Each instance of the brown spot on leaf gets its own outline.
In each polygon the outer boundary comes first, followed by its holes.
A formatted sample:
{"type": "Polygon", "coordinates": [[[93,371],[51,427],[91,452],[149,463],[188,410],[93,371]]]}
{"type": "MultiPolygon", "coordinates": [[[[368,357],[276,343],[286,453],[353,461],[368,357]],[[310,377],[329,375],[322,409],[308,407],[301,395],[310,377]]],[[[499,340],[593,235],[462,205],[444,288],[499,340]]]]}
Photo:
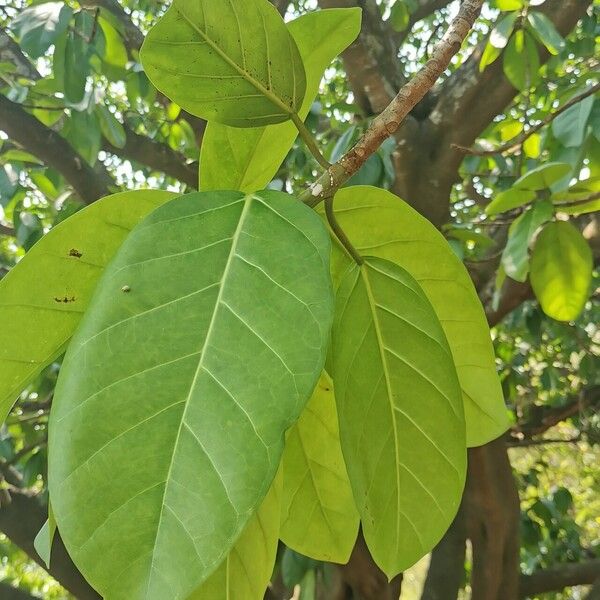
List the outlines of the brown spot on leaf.
{"type": "Polygon", "coordinates": [[[76,249],[74,248],[72,248],[69,252],[69,256],[71,257],[80,258],[82,257],[82,253],[76,249]]]}
{"type": "Polygon", "coordinates": [[[68,297],[69,296],[65,296],[63,297],[54,297],[54,301],[58,303],[66,303],[64,304],[75,302],[76,298],[74,296],[68,297]]]}

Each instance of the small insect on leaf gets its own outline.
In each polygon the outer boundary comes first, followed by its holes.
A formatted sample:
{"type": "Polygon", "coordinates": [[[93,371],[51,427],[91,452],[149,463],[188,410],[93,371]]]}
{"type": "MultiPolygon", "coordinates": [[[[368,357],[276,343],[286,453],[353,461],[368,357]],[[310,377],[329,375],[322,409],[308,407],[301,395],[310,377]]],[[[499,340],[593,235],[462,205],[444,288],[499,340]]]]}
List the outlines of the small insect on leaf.
{"type": "Polygon", "coordinates": [[[72,248],[69,252],[69,256],[71,257],[80,258],[82,257],[82,253],[78,250],[74,248],[72,248]]]}
{"type": "Polygon", "coordinates": [[[129,293],[131,290],[130,286],[126,285],[124,285],[121,289],[122,292],[125,293],[129,293]]]}

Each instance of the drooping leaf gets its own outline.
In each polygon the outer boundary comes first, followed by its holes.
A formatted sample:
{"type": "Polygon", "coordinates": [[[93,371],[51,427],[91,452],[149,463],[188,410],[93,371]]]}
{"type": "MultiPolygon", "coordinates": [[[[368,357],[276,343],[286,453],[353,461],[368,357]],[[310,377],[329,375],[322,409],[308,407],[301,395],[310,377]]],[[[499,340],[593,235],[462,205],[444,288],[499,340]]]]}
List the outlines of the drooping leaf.
{"type": "Polygon", "coordinates": [[[533,201],[536,197],[535,191],[525,190],[513,187],[497,194],[491,203],[485,209],[486,214],[491,216],[520,207],[533,201]]]}
{"type": "Polygon", "coordinates": [[[531,26],[530,30],[546,47],[551,54],[558,55],[565,45],[563,37],[559,34],[551,20],[541,12],[532,10],[528,12],[527,18],[531,26]]]}
{"type": "Polygon", "coordinates": [[[282,461],[284,478],[281,539],[290,548],[314,559],[345,564],[349,559],[358,531],[359,519],[340,446],[338,421],[332,380],[324,372],[312,396],[295,426],[288,433],[282,461]]]}
{"type": "Polygon", "coordinates": [[[547,200],[536,202],[533,207],[517,218],[510,226],[508,240],[502,255],[502,263],[506,275],[517,281],[522,282],[526,281],[529,270],[529,246],[537,230],[552,218],[554,211],[552,203],[547,200]]]}
{"type": "Polygon", "coordinates": [[[251,517],[235,545],[225,559],[217,569],[187,600],[263,600],[265,592],[273,572],[277,551],[280,529],[282,475],[278,473],[265,498],[255,514],[251,517]]]}
{"type": "Polygon", "coordinates": [[[4,324],[0,331],[0,423],[4,422],[18,395],[28,383],[63,352],[80,321],[102,272],[131,229],[144,217],[161,204],[178,195],[170,192],[144,190],[116,194],[95,202],[59,224],[43,237],[0,282],[0,317],[4,324]]]}
{"type": "Polygon", "coordinates": [[[553,120],[552,125],[552,131],[555,137],[566,147],[577,147],[582,145],[584,141],[590,115],[594,104],[594,96],[590,96],[572,106],[553,120]]]}
{"type": "Polygon", "coordinates": [[[338,288],[333,335],[333,373],[342,447],[366,542],[375,561],[389,578],[414,564],[434,547],[452,522],[461,500],[466,470],[465,427],[461,392],[450,349],[434,310],[417,281],[398,265],[382,259],[367,258],[364,265],[350,267],[338,288]]]}
{"type": "Polygon", "coordinates": [[[490,35],[490,43],[494,48],[501,49],[505,48],[511,36],[518,14],[516,13],[512,13],[502,18],[494,28],[490,35]]]}
{"type": "MultiPolygon", "coordinates": [[[[210,122],[204,134],[200,162],[200,189],[204,191],[223,189],[236,189],[246,193],[265,187],[274,176],[299,133],[293,123],[283,123],[260,128],[244,129],[229,127],[216,122],[210,122]]],[[[301,119],[305,118],[317,94],[323,72],[333,59],[353,41],[360,31],[361,15],[360,8],[321,10],[305,14],[287,24],[288,30],[296,42],[306,70],[307,93],[299,113],[301,119]]]]}
{"type": "Polygon", "coordinates": [[[75,15],[74,26],[67,31],[63,60],[64,64],[63,78],[65,96],[70,102],[76,104],[82,101],[85,94],[87,78],[90,72],[90,58],[92,54],[92,48],[89,41],[94,27],[93,17],[87,11],[81,11],[75,15]]]}
{"type": "Polygon", "coordinates": [[[51,505],[49,505],[48,514],[48,518],[37,535],[34,540],[34,546],[35,550],[48,569],[50,567],[51,553],[54,538],[56,531],[56,522],[52,510],[51,505]]]}
{"type": "Polygon", "coordinates": [[[593,263],[592,252],[587,242],[578,229],[568,222],[553,222],[546,225],[538,237],[531,258],[531,283],[536,296],[546,314],[559,321],[568,321],[576,319],[583,309],[588,297],[592,275],[593,263]]]}
{"type": "Polygon", "coordinates": [[[539,79],[539,74],[540,62],[538,50],[535,41],[529,33],[519,30],[510,40],[504,53],[504,57],[503,66],[506,77],[515,88],[520,91],[525,91],[538,83],[539,79]]]}
{"type": "Polygon", "coordinates": [[[568,163],[551,162],[540,166],[525,174],[515,182],[513,187],[522,190],[536,191],[540,190],[549,189],[555,183],[567,175],[571,171],[571,167],[568,163]]]}
{"type": "Polygon", "coordinates": [[[141,50],[141,59],[147,75],[157,88],[187,111],[199,117],[238,127],[252,127],[287,121],[301,107],[306,91],[305,70],[297,47],[276,8],[267,0],[199,0],[174,0],[168,11],[150,31],[141,50]]]}
{"type": "Polygon", "coordinates": [[[22,49],[32,58],[37,58],[43,55],[46,51],[67,28],[74,11],[63,2],[46,2],[32,5],[19,12],[10,25],[17,38],[22,49]]]}
{"type": "Polygon", "coordinates": [[[70,345],[61,370],[50,419],[49,488],[58,527],[73,560],[91,584],[106,598],[155,600],[187,597],[211,574],[228,553],[269,488],[280,462],[285,431],[296,421],[313,390],[323,367],[332,316],[328,234],[316,214],[297,200],[280,192],[264,191],[249,197],[237,192],[214,192],[185,195],[157,209],[132,231],[103,275],[90,305],[70,345]],[[120,469],[105,471],[119,459],[120,469]]]}
{"type": "MultiPolygon", "coordinates": [[[[342,188],[335,197],[336,214],[341,226],[361,253],[387,259],[406,269],[420,284],[433,306],[442,325],[453,355],[462,389],[467,427],[467,442],[469,446],[478,446],[498,437],[506,430],[509,424],[499,380],[496,371],[494,353],[484,312],[468,272],[436,228],[407,204],[388,191],[370,187],[342,188]],[[460,307],[460,316],[456,315],[456,307],[460,307]]],[[[332,256],[332,272],[334,284],[338,284],[351,260],[339,244],[335,241],[332,256]]]]}

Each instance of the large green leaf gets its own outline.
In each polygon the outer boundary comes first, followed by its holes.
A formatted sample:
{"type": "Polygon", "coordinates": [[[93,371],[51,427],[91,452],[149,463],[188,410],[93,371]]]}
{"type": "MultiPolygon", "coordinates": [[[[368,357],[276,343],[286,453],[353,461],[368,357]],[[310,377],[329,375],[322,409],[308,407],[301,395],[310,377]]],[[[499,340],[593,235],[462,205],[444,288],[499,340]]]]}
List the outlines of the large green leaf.
{"type": "Polygon", "coordinates": [[[560,321],[568,321],[576,319],[583,309],[589,293],[592,276],[593,263],[592,252],[587,242],[578,229],[568,222],[553,222],[544,227],[535,244],[531,259],[531,284],[544,312],[549,316],[560,321]]]}
{"type": "Polygon", "coordinates": [[[338,290],[333,335],[333,371],[342,447],[366,542],[377,564],[390,578],[414,564],[434,547],[452,522],[461,500],[466,470],[465,422],[460,388],[449,346],[434,310],[420,286],[404,269],[388,260],[368,258],[363,266],[354,265],[346,273],[338,290]]]}
{"type": "MultiPolygon", "coordinates": [[[[204,191],[220,189],[236,189],[247,193],[262,188],[273,178],[298,134],[296,127],[290,122],[260,128],[244,129],[230,127],[216,122],[210,122],[205,132],[201,150],[200,189],[204,191]]],[[[306,117],[318,91],[323,72],[333,59],[354,40],[360,31],[361,13],[359,8],[321,10],[303,15],[286,26],[296,42],[306,70],[307,92],[299,114],[302,119],[306,117]]]]}
{"type": "Polygon", "coordinates": [[[594,103],[594,97],[590,96],[578,102],[554,119],[552,123],[552,131],[555,137],[566,147],[578,147],[582,145],[584,141],[590,116],[594,103]]]}
{"type": "Polygon", "coordinates": [[[104,596],[117,600],[185,598],[205,580],[229,552],[246,523],[267,492],[279,464],[286,430],[296,421],[319,379],[327,347],[333,305],[329,272],[330,241],[323,224],[313,211],[287,194],[266,191],[249,197],[233,191],[185,195],[159,208],[132,231],[105,273],[64,359],[50,421],[49,486],[55,517],[69,553],[86,578],[104,596]]]}
{"type": "Polygon", "coordinates": [[[298,111],[304,99],[306,88],[305,72],[297,46],[276,9],[268,0],[174,0],[169,10],[150,31],[141,50],[141,59],[147,75],[157,88],[189,112],[200,117],[239,127],[258,126],[286,121],[298,111]]]}
{"type": "MultiPolygon", "coordinates": [[[[494,353],[485,314],[467,271],[439,231],[407,204],[391,193],[377,188],[363,186],[339,190],[335,199],[337,217],[343,228],[360,252],[391,260],[405,269],[419,282],[433,306],[442,325],[452,351],[463,393],[468,446],[477,446],[496,438],[506,431],[509,423],[499,380],[496,373],[494,353]]],[[[339,282],[344,271],[351,261],[339,243],[335,243],[332,257],[332,272],[335,283],[339,282]]]]}
{"type": "Polygon", "coordinates": [[[564,177],[571,171],[571,167],[568,163],[553,162],[549,162],[534,169],[528,172],[517,180],[514,184],[514,188],[521,190],[537,191],[547,189],[564,177]]]}
{"type": "Polygon", "coordinates": [[[314,559],[345,564],[348,560],[357,536],[359,519],[340,446],[338,421],[332,380],[324,372],[320,381],[296,425],[289,431],[282,460],[284,477],[281,539],[289,548],[314,559]]]}
{"type": "Polygon", "coordinates": [[[507,275],[516,281],[525,282],[529,271],[529,246],[536,232],[541,226],[552,218],[554,211],[552,203],[548,200],[539,201],[530,209],[516,219],[510,226],[508,240],[502,255],[502,264],[507,275]]]}
{"type": "Polygon", "coordinates": [[[519,91],[525,91],[537,84],[540,78],[539,74],[540,62],[538,50],[534,39],[530,34],[522,30],[518,30],[511,38],[505,50],[503,64],[504,74],[512,85],[519,91]]]}
{"type": "Polygon", "coordinates": [[[277,552],[280,528],[281,496],[282,476],[278,474],[265,498],[255,514],[250,519],[235,545],[226,558],[212,575],[187,600],[263,600],[267,586],[273,573],[277,552]]]}
{"type": "Polygon", "coordinates": [[[61,223],[44,236],[0,282],[0,315],[3,325],[0,329],[0,424],[4,421],[18,395],[35,376],[62,353],[80,321],[102,272],[131,229],[144,217],[161,204],[178,195],[170,192],[144,190],[117,194],[104,198],[85,208],[61,223]]]}

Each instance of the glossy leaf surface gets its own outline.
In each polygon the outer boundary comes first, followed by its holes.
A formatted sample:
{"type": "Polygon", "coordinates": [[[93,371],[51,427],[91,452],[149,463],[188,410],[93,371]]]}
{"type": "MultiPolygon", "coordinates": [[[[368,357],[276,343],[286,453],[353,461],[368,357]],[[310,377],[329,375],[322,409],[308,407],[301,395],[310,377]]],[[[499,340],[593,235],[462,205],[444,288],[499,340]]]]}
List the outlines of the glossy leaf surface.
{"type": "Polygon", "coordinates": [[[296,421],[322,373],[332,313],[328,234],[316,214],[289,195],[268,191],[248,197],[234,191],[185,195],[157,209],[131,233],[106,271],[68,351],[59,378],[50,422],[49,476],[52,505],[61,534],[75,563],[101,594],[112,599],[185,599],[211,574],[228,553],[269,488],[280,462],[285,431],[296,421]]]}
{"type": "Polygon", "coordinates": [[[368,257],[363,267],[354,266],[349,269],[338,289],[333,335],[333,368],[342,447],[359,512],[366,542],[376,562],[389,578],[415,563],[432,549],[452,522],[461,499],[466,469],[465,426],[461,392],[451,353],[442,328],[428,299],[418,284],[404,269],[386,260],[368,257]]]}
{"type": "Polygon", "coordinates": [[[286,121],[301,107],[306,91],[305,72],[297,46],[276,9],[268,0],[174,0],[168,11],[149,33],[141,51],[141,59],[146,73],[157,88],[183,108],[196,116],[238,127],[251,127],[286,121]]]}

